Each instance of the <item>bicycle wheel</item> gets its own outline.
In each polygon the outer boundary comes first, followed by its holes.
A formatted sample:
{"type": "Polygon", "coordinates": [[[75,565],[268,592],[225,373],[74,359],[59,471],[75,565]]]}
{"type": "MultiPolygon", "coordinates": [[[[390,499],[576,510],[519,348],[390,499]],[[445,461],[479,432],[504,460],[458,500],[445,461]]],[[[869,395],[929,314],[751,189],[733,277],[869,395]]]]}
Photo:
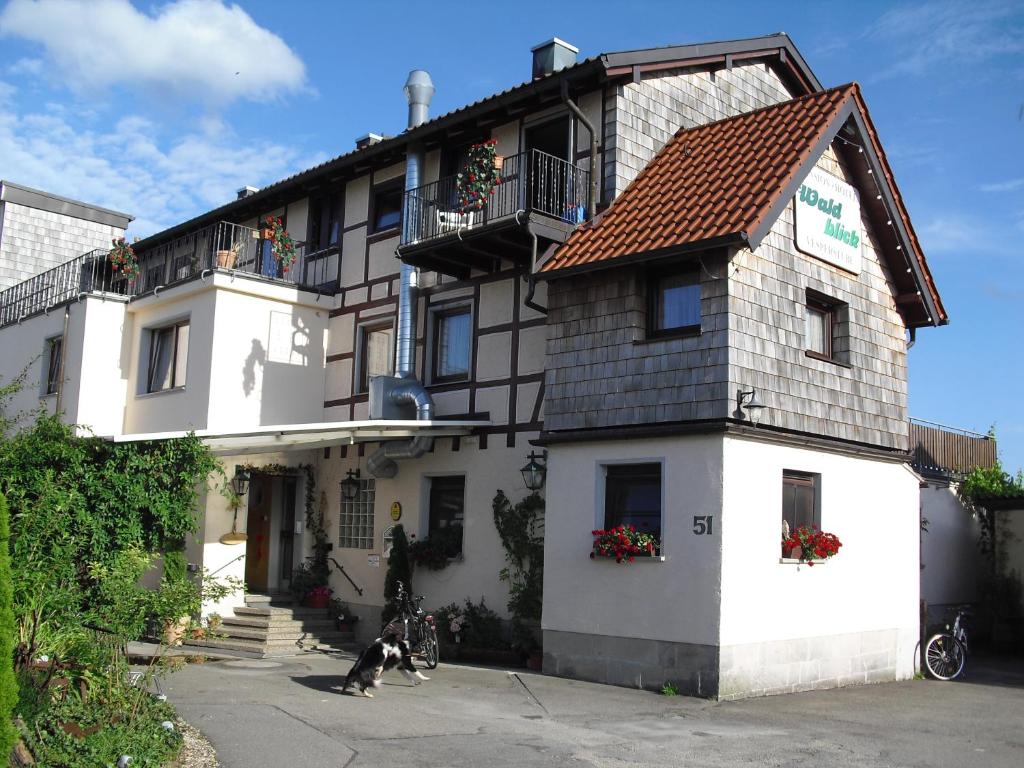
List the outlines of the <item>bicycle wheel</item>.
{"type": "Polygon", "coordinates": [[[962,673],[965,663],[965,650],[961,643],[950,634],[937,634],[930,639],[925,648],[925,660],[927,668],[933,677],[939,680],[951,680],[957,677],[962,673]]]}
{"type": "Polygon", "coordinates": [[[438,640],[435,627],[432,625],[426,625],[423,629],[422,648],[424,655],[427,669],[433,669],[438,666],[439,654],[439,649],[438,640]]]}

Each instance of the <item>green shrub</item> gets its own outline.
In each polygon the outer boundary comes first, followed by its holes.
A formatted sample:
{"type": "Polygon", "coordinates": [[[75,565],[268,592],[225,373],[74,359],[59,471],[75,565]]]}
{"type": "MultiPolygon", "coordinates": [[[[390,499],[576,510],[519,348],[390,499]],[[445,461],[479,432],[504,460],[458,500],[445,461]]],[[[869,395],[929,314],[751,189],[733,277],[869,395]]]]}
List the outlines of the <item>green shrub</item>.
{"type": "Polygon", "coordinates": [[[508,649],[510,644],[506,641],[501,619],[497,613],[487,607],[482,597],[479,604],[475,604],[467,597],[462,613],[465,620],[465,627],[463,631],[463,643],[473,648],[490,649],[508,649]]]}
{"type": "Polygon", "coordinates": [[[4,496],[0,494],[0,757],[5,758],[9,755],[17,738],[12,722],[12,714],[18,698],[18,688],[13,666],[14,639],[16,630],[12,602],[12,591],[10,567],[8,510],[4,496]]]}
{"type": "Polygon", "coordinates": [[[404,584],[407,594],[412,594],[411,569],[409,553],[409,544],[402,525],[397,523],[393,530],[392,548],[388,558],[388,563],[384,591],[385,605],[382,612],[382,620],[387,621],[399,614],[400,608],[397,602],[398,586],[399,581],[404,584]]]}

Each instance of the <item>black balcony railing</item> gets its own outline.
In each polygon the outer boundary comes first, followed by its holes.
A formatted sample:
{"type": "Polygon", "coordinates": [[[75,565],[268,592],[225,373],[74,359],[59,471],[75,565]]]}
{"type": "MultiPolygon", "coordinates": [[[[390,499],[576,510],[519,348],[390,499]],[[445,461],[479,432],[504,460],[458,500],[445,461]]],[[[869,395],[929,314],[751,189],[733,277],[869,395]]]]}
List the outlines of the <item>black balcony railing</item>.
{"type": "Polygon", "coordinates": [[[128,279],[108,262],[108,250],[100,249],[89,252],[0,292],[0,326],[10,324],[86,294],[112,294],[133,297],[186,281],[218,268],[231,270],[318,291],[332,290],[337,285],[339,246],[333,246],[308,254],[303,244],[297,244],[295,261],[286,269],[273,257],[269,242],[260,238],[257,230],[225,222],[220,222],[138,253],[138,274],[128,279]]]}
{"type": "Polygon", "coordinates": [[[465,233],[495,222],[513,217],[518,213],[538,213],[573,224],[582,223],[586,214],[590,171],[536,149],[505,158],[500,174],[501,183],[494,185],[486,205],[480,210],[468,210],[460,207],[457,176],[450,176],[405,192],[405,214],[401,245],[411,245],[458,232],[465,233]]]}

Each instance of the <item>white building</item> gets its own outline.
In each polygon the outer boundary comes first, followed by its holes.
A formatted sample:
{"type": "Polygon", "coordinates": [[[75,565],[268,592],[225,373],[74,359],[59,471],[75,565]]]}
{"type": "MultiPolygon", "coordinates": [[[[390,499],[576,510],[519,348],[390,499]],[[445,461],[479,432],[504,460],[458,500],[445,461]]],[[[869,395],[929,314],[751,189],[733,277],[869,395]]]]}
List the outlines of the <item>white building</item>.
{"type": "Polygon", "coordinates": [[[40,353],[23,406],[42,398],[73,421],[121,441],[198,430],[228,466],[252,466],[244,548],[218,542],[233,524],[223,497],[207,494],[200,539],[190,545],[190,561],[244,577],[251,592],[283,588],[314,542],[302,523],[305,503],[323,513],[338,571],[331,584],[374,632],[383,596],[385,544],[395,518],[420,539],[450,535],[453,559],[442,571],[417,570],[414,585],[432,607],[472,597],[507,615],[502,548],[492,521],[491,500],[500,488],[514,500],[527,493],[519,469],[536,445],[548,448],[544,618],[546,672],[648,688],[670,681],[699,696],[728,697],[909,677],[918,629],[918,479],[907,466],[906,331],[946,323],[946,316],[857,86],[824,90],[789,38],[783,36],[605,54],[576,62],[576,49],[556,39],[534,49],[534,79],[446,115],[429,119],[430,77],[409,76],[410,126],[395,138],[365,137],[352,151],[137,243],[139,274],[126,279],[99,257],[67,274],[76,289],[37,303],[0,329],[5,380],[40,353]],[[590,558],[593,528],[644,519],[661,540],[657,556],[625,565],[590,558]],[[783,516],[829,529],[844,541],[838,556],[815,568],[780,558],[783,516]],[[454,174],[491,149],[504,161],[475,209],[454,174]],[[300,246],[287,271],[260,225],[277,216],[300,246]],[[58,376],[45,375],[50,338],[64,338],[58,376]],[[882,528],[901,556],[880,560],[878,537],[882,528]],[[343,504],[339,485],[352,472],[360,495],[343,504]],[[832,204],[802,211],[811,185],[832,204]],[[749,419],[757,400],[766,407],[758,427],[749,419]]]}

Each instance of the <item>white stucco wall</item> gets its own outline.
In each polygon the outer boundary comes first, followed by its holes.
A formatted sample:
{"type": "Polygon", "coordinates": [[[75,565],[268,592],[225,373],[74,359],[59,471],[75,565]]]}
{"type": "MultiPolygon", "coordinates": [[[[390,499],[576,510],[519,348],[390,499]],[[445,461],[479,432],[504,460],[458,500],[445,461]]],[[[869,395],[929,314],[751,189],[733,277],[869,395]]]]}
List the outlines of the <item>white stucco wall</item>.
{"type": "Polygon", "coordinates": [[[549,446],[543,628],[547,630],[708,645],[718,643],[721,548],[720,535],[698,536],[692,533],[692,515],[719,514],[722,490],[722,438],[715,435],[549,446]],[[663,461],[663,561],[638,561],[617,565],[613,560],[589,559],[595,527],[603,527],[603,510],[600,506],[602,474],[600,463],[663,461]]]}
{"type": "Polygon", "coordinates": [[[520,470],[530,449],[526,438],[535,436],[522,433],[513,449],[506,447],[504,436],[491,436],[486,450],[480,450],[476,438],[462,438],[459,451],[452,451],[450,438],[437,439],[433,452],[414,460],[398,461],[399,473],[394,479],[377,478],[374,514],[374,548],[368,549],[339,548],[340,484],[347,470],[361,467],[362,476],[367,478],[366,459],[378,446],[367,444],[366,457],[358,459],[355,447],[349,447],[347,459],[340,459],[335,450],[330,459],[320,461],[318,488],[328,495],[327,531],[335,546],[334,555],[365,593],[360,598],[340,574],[332,574],[332,586],[339,597],[351,603],[382,606],[386,561],[382,548],[382,532],[393,523],[389,514],[392,502],[399,501],[402,506],[401,523],[408,535],[413,534],[422,539],[427,533],[429,476],[463,474],[466,478],[463,558],[438,572],[416,567],[413,574],[414,593],[425,595],[424,608],[434,609],[453,602],[462,603],[467,597],[478,603],[483,598],[489,608],[507,618],[508,588],[497,576],[505,564],[505,553],[493,523],[492,501],[497,490],[502,489],[513,503],[527,495],[520,470]],[[380,567],[370,567],[367,557],[380,555],[380,567]]]}
{"type": "Polygon", "coordinates": [[[979,521],[958,501],[955,485],[931,482],[921,489],[921,515],[927,522],[927,531],[921,533],[921,598],[928,603],[931,615],[940,614],[945,606],[976,602],[979,598],[978,579],[982,572],[982,558],[978,548],[980,529],[979,521]]]}
{"type": "MultiPolygon", "coordinates": [[[[44,396],[45,362],[45,342],[47,338],[62,335],[64,326],[64,308],[46,315],[39,315],[26,319],[21,323],[6,326],[0,329],[0,386],[12,382],[27,368],[28,369],[23,388],[7,404],[7,416],[32,411],[42,403],[51,414],[56,406],[56,395],[44,396]]],[[[84,316],[84,306],[75,303],[71,308],[68,333],[69,338],[80,337],[84,316]]],[[[69,388],[66,382],[65,391],[69,388]]]]}
{"type": "Polygon", "coordinates": [[[897,680],[912,677],[919,622],[918,477],[902,464],[729,437],[724,446],[724,500],[721,523],[722,547],[722,691],[727,695],[735,690],[764,692],[875,679],[869,673],[887,674],[894,665],[897,680]],[[844,546],[836,557],[814,567],[780,562],[782,470],[787,469],[820,474],[821,528],[837,535],[844,546]]]}

